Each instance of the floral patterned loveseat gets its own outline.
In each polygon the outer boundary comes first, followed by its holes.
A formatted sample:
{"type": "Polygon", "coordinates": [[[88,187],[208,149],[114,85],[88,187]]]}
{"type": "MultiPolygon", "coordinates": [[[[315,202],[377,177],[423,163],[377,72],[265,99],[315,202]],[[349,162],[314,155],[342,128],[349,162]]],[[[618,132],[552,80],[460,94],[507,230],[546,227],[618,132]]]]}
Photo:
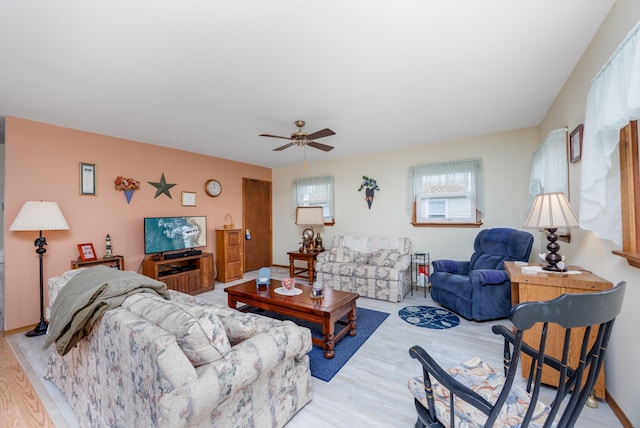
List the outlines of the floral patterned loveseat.
{"type": "Polygon", "coordinates": [[[282,427],[312,398],[308,351],[312,348],[309,329],[299,327],[289,321],[279,321],[209,303],[202,299],[170,290],[171,301],[147,292],[128,296],[121,306],[106,312],[96,321],[90,334],[64,356],[60,356],[52,344],[45,377],[60,388],[76,414],[80,426],[93,427],[135,426],[146,427],[282,427]]]}
{"type": "Polygon", "coordinates": [[[365,237],[343,235],[333,237],[331,248],[317,256],[315,267],[316,275],[316,281],[331,288],[357,293],[361,296],[395,302],[401,302],[410,290],[410,275],[412,244],[408,238],[365,237]]]}

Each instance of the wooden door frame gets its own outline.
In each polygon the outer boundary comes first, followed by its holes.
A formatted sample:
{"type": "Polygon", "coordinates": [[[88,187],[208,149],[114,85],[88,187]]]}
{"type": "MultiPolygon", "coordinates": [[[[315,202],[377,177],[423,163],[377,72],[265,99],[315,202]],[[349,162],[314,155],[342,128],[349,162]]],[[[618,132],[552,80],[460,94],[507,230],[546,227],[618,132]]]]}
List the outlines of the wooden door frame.
{"type": "MultiPolygon", "coordinates": [[[[245,193],[245,186],[247,181],[261,182],[268,184],[270,191],[271,197],[273,194],[273,190],[272,181],[251,178],[247,177],[242,177],[242,223],[246,230],[246,218],[245,214],[247,211],[245,193]]],[[[269,201],[269,211],[268,209],[269,217],[269,265],[273,267],[273,237],[272,198],[269,201]]],[[[243,255],[243,264],[246,268],[247,265],[246,262],[247,252],[245,251],[243,255]]]]}

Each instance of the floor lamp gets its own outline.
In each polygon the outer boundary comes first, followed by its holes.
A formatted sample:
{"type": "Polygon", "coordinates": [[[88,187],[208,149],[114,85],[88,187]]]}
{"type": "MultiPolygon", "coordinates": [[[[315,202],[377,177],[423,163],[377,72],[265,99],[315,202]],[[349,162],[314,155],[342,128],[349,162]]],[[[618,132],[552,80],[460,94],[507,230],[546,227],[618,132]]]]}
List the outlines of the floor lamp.
{"type": "Polygon", "coordinates": [[[43,230],[68,230],[69,227],[57,203],[55,202],[31,201],[26,201],[10,228],[9,231],[39,231],[39,236],[34,242],[39,259],[40,303],[40,321],[33,330],[27,332],[25,335],[30,337],[43,335],[47,332],[48,324],[44,319],[43,256],[46,251],[46,240],[42,235],[43,230]]]}

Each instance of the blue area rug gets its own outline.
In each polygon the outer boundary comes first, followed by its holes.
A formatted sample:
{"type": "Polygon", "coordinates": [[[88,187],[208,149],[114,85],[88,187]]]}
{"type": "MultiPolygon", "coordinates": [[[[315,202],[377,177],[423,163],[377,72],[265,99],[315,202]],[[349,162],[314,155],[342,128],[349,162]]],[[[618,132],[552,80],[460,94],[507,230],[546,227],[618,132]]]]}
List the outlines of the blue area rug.
{"type": "Polygon", "coordinates": [[[446,329],[456,327],[460,322],[459,317],[453,313],[443,308],[430,306],[409,306],[400,310],[398,314],[403,320],[412,325],[434,329],[446,329]]]}
{"type": "MultiPolygon", "coordinates": [[[[389,315],[388,313],[357,307],[356,312],[356,336],[345,335],[334,347],[334,357],[331,359],[324,359],[324,351],[321,347],[314,345],[309,353],[310,359],[310,367],[312,376],[327,382],[330,381],[389,315]]],[[[251,312],[277,319],[289,319],[299,325],[310,329],[313,337],[322,338],[322,330],[320,325],[271,312],[258,309],[252,309],[251,312]]],[[[338,324],[336,326],[336,333],[346,326],[338,324]]]]}

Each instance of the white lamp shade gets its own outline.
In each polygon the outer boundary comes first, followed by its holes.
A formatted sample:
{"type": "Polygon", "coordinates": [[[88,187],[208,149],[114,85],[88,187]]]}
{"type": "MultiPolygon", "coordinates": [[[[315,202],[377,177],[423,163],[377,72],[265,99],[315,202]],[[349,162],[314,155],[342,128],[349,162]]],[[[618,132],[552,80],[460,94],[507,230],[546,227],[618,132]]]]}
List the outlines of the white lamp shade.
{"type": "Polygon", "coordinates": [[[69,227],[57,203],[55,202],[33,201],[26,201],[10,228],[11,231],[32,231],[55,230],[68,230],[69,227]]]}
{"type": "Polygon", "coordinates": [[[297,207],[296,212],[296,225],[324,225],[323,208],[319,206],[315,206],[311,207],[297,207]]]}
{"type": "Polygon", "coordinates": [[[579,226],[579,221],[575,212],[563,193],[559,192],[553,193],[545,193],[537,195],[534,201],[528,217],[525,222],[523,227],[537,229],[570,228],[579,226]]]}

